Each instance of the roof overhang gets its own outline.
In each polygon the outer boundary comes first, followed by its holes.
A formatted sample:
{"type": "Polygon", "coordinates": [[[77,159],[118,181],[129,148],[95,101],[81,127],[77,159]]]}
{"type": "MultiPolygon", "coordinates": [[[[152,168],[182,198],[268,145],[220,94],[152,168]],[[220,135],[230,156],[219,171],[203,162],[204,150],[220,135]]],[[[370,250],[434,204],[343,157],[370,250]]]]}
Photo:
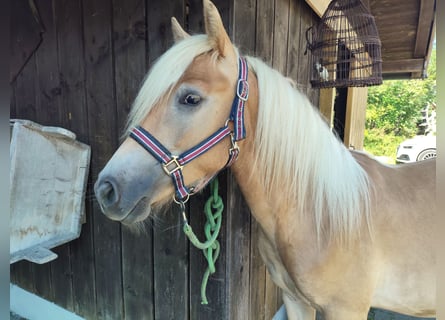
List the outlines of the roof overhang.
{"type": "MultiPolygon", "coordinates": [[[[383,79],[402,79],[423,78],[427,76],[427,69],[435,35],[436,19],[435,15],[436,7],[436,0],[362,0],[364,4],[369,6],[371,12],[374,16],[382,45],[381,51],[383,63],[382,64],[383,79]]],[[[331,0],[305,0],[321,18],[331,0]]]]}

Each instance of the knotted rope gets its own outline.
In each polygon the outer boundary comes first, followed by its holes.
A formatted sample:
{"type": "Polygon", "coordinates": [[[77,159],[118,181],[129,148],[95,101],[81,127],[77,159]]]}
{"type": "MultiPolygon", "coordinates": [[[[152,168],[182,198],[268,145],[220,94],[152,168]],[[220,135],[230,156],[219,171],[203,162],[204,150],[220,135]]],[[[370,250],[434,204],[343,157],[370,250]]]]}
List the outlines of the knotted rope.
{"type": "Polygon", "coordinates": [[[184,219],[184,223],[183,230],[193,245],[199,249],[203,250],[203,253],[207,261],[208,265],[203,277],[201,287],[201,304],[208,304],[206,293],[206,288],[209,276],[215,272],[215,264],[220,252],[220,245],[217,239],[221,227],[222,213],[224,206],[222,199],[218,193],[219,184],[217,179],[215,179],[211,182],[210,189],[211,195],[205,204],[204,209],[206,217],[206,222],[204,228],[206,240],[205,242],[201,242],[194,233],[185,216],[183,211],[184,219]]]}

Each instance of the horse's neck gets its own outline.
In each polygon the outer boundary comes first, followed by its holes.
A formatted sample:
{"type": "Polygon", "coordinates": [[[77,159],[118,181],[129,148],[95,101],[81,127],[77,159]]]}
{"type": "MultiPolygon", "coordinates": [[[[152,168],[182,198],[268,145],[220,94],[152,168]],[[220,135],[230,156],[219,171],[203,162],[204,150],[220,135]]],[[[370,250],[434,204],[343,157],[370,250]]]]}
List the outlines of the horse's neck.
{"type": "Polygon", "coordinates": [[[277,226],[277,222],[285,220],[285,216],[291,212],[290,208],[284,207],[282,200],[283,190],[277,190],[269,196],[266,196],[266,192],[261,174],[255,167],[255,155],[254,151],[256,126],[258,115],[258,86],[255,74],[249,74],[249,98],[245,107],[245,113],[246,139],[239,142],[240,150],[240,154],[239,158],[234,164],[231,169],[247,203],[252,214],[267,236],[271,239],[273,239],[277,226]]]}

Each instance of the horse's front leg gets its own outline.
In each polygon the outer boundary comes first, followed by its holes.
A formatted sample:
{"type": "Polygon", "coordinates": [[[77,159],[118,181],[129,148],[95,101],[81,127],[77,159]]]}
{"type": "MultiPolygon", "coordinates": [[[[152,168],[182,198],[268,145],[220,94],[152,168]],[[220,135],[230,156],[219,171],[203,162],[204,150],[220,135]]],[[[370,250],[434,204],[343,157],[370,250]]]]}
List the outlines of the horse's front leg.
{"type": "Polygon", "coordinates": [[[305,303],[298,299],[291,297],[285,293],[283,293],[283,299],[285,307],[285,310],[282,308],[279,310],[272,320],[315,320],[316,312],[313,308],[309,306],[305,303]]]}

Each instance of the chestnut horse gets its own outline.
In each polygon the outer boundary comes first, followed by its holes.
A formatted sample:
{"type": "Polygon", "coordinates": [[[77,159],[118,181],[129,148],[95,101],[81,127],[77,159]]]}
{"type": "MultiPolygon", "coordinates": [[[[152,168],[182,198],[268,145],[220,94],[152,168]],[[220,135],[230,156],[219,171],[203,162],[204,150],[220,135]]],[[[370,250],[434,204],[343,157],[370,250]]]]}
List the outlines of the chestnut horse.
{"type": "Polygon", "coordinates": [[[127,224],[134,224],[147,218],[154,209],[174,198],[181,205],[194,193],[199,191],[223,168],[229,165],[254,216],[261,227],[261,235],[258,243],[262,257],[274,282],[281,288],[288,319],[314,320],[316,310],[327,320],[365,320],[371,306],[417,316],[435,316],[435,294],[434,216],[436,211],[435,190],[435,160],[397,166],[383,165],[364,153],[350,151],[338,140],[306,97],[292,86],[292,82],[256,58],[240,56],[224,29],[219,13],[210,1],[204,0],[204,17],[206,34],[190,36],[172,19],[175,45],[162,55],[150,71],[137,96],[129,116],[125,139],[101,173],[95,185],[95,192],[103,212],[111,219],[127,224]]]}

